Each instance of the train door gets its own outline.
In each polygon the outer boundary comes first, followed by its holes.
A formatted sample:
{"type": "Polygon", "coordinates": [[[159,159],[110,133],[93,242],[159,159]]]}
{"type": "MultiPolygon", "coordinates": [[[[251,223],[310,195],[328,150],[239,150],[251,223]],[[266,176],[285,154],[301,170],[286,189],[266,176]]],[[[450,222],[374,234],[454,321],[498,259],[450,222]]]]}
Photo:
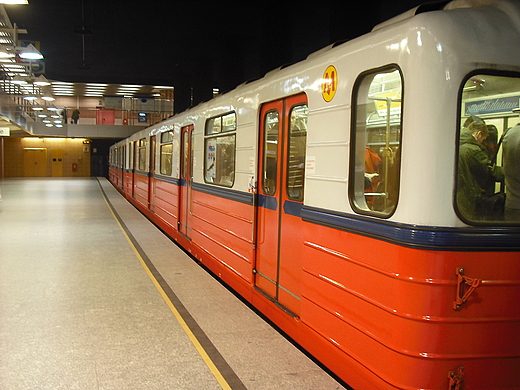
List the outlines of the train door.
{"type": "Polygon", "coordinates": [[[154,177],[155,173],[156,155],[156,147],[155,149],[156,141],[156,136],[151,136],[149,146],[149,167],[148,190],[148,209],[153,212],[154,197],[155,189],[155,181],[154,177]]]}
{"type": "Polygon", "coordinates": [[[121,148],[121,163],[120,161],[121,170],[120,175],[121,173],[121,188],[123,192],[127,192],[125,187],[126,183],[126,147],[124,144],[121,148]]]}
{"type": "Polygon", "coordinates": [[[302,222],[300,213],[303,202],[307,118],[308,112],[306,96],[303,94],[262,105],[260,123],[260,143],[257,224],[256,238],[257,242],[257,250],[255,268],[255,286],[271,299],[276,302],[292,315],[298,316],[300,312],[301,290],[300,286],[302,263],[302,222]]]}
{"type": "Polygon", "coordinates": [[[189,239],[190,237],[190,214],[191,192],[193,163],[192,146],[192,139],[193,125],[192,125],[181,128],[181,145],[180,178],[179,205],[179,215],[178,226],[179,232],[189,239]]]}
{"type": "Polygon", "coordinates": [[[135,196],[136,176],[137,161],[138,151],[138,142],[134,140],[132,150],[133,148],[132,168],[132,175],[131,173],[132,178],[131,189],[131,198],[135,200],[135,196]]]}

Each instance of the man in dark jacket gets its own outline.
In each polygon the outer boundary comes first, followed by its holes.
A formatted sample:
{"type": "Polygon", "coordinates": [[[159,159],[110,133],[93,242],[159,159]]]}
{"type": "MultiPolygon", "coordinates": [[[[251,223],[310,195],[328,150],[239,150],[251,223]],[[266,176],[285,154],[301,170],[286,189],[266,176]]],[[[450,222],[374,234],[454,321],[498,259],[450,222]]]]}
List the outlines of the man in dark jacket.
{"type": "Polygon", "coordinates": [[[491,167],[491,162],[482,144],[489,134],[485,121],[479,120],[472,123],[467,128],[461,129],[458,166],[457,199],[458,208],[465,218],[472,220],[480,220],[486,217],[479,208],[478,205],[484,192],[490,176],[496,181],[502,181],[504,176],[501,167],[491,167]]]}
{"type": "Polygon", "coordinates": [[[503,160],[507,198],[505,205],[505,219],[508,221],[513,221],[520,222],[520,123],[508,130],[503,139],[503,160]]]}

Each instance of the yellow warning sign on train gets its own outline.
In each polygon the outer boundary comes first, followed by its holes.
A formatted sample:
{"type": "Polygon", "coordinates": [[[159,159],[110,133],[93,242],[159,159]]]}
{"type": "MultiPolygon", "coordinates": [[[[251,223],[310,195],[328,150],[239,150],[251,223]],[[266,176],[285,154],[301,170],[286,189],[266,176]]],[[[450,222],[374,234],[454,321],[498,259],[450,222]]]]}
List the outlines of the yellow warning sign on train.
{"type": "Polygon", "coordinates": [[[326,102],[330,102],[334,97],[336,93],[338,80],[337,70],[334,66],[330,65],[325,71],[323,76],[322,89],[322,96],[326,102]]]}

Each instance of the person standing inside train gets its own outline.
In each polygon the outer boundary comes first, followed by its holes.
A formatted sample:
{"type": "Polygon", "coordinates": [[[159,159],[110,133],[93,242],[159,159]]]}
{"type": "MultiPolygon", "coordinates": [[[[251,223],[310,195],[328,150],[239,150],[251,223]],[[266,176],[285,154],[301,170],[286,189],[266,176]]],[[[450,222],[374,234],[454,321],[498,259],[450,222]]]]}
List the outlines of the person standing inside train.
{"type": "Polygon", "coordinates": [[[490,176],[496,181],[503,181],[503,171],[501,167],[491,166],[491,162],[484,148],[483,143],[489,135],[488,129],[484,121],[480,120],[476,120],[467,126],[462,128],[460,136],[460,141],[458,165],[458,181],[456,197],[458,208],[465,218],[472,220],[481,220],[486,218],[482,203],[485,193],[485,189],[489,182],[490,176]]]}
{"type": "Polygon", "coordinates": [[[513,221],[520,222],[520,123],[519,123],[505,133],[502,143],[503,149],[503,159],[506,189],[505,216],[505,221],[513,221]]]}

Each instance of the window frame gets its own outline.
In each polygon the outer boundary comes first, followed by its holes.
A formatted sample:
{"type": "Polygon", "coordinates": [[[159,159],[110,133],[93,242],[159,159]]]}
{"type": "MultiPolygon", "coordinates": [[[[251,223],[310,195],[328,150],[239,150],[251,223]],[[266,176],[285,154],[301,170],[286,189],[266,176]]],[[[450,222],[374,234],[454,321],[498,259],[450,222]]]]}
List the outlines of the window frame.
{"type": "MultiPolygon", "coordinates": [[[[459,178],[460,135],[463,127],[462,120],[467,115],[463,110],[463,94],[466,83],[474,76],[488,76],[520,79],[520,72],[493,69],[489,68],[479,68],[473,70],[467,74],[461,80],[457,96],[457,110],[455,139],[454,172],[454,181],[452,199],[454,211],[460,220],[470,226],[485,227],[494,226],[501,227],[510,227],[520,225],[520,221],[492,220],[480,220],[470,219],[460,210],[457,197],[459,178]]],[[[509,124],[510,119],[515,116],[507,117],[508,128],[513,127],[520,122],[520,119],[516,119],[512,125],[509,124]]],[[[490,118],[483,118],[484,121],[490,118]]]]}
{"type": "MultiPolygon", "coordinates": [[[[211,117],[206,120],[204,135],[204,182],[207,184],[230,188],[234,186],[236,175],[236,148],[237,128],[238,128],[236,111],[229,111],[222,114],[211,117]],[[215,141],[215,148],[218,148],[218,139],[223,139],[231,136],[233,140],[233,149],[232,154],[228,157],[232,162],[232,170],[230,170],[229,175],[222,175],[221,177],[229,176],[231,181],[228,183],[210,181],[208,174],[213,165],[219,165],[215,156],[214,163],[208,167],[208,149],[211,141],[215,141]],[[234,125],[232,128],[224,128],[223,122],[225,117],[231,116],[231,115],[235,116],[233,121],[234,125]],[[220,120],[220,127],[218,131],[214,131],[215,127],[214,124],[216,120],[220,120]]],[[[216,173],[214,177],[218,177],[216,173]]]]}
{"type": "Polygon", "coordinates": [[[159,141],[160,144],[159,149],[159,173],[162,175],[171,176],[173,172],[173,151],[174,131],[173,129],[162,132],[159,141]],[[167,153],[170,157],[170,162],[169,166],[166,166],[168,169],[164,170],[166,164],[163,164],[163,154],[164,156],[163,149],[168,146],[170,147],[169,153],[167,153]],[[169,137],[165,136],[169,135],[169,137]]]}
{"type": "Polygon", "coordinates": [[[307,128],[309,113],[309,106],[307,102],[301,102],[290,107],[288,119],[289,121],[289,127],[287,135],[288,141],[288,147],[285,166],[286,166],[286,175],[285,190],[287,198],[292,201],[301,202],[303,201],[305,188],[305,165],[306,157],[307,135],[307,128]],[[306,120],[305,125],[303,151],[303,158],[302,162],[303,166],[297,169],[298,171],[298,178],[297,180],[290,180],[294,177],[289,174],[295,171],[290,171],[291,165],[290,161],[291,155],[291,148],[294,140],[296,143],[297,136],[302,136],[294,133],[291,122],[292,120],[292,116],[296,109],[305,106],[307,112],[305,118],[306,120]],[[294,196],[293,194],[297,187],[293,184],[297,182],[299,180],[301,180],[301,190],[298,196],[294,196]],[[290,181],[294,181],[292,185],[290,181]]]}
{"type": "MultiPolygon", "coordinates": [[[[352,104],[350,130],[350,145],[348,189],[348,200],[353,211],[357,214],[385,219],[391,218],[397,210],[399,203],[401,184],[401,179],[400,175],[402,163],[402,151],[403,121],[405,110],[405,80],[402,69],[395,62],[381,67],[369,69],[359,74],[356,79],[353,85],[351,100],[352,104]],[[397,140],[399,148],[395,158],[398,164],[394,169],[396,170],[396,188],[395,203],[390,212],[372,210],[363,208],[358,205],[359,191],[360,181],[365,178],[359,179],[359,173],[357,170],[356,157],[357,149],[361,147],[356,143],[358,132],[358,115],[359,95],[362,88],[366,88],[367,95],[363,99],[367,99],[370,86],[375,78],[378,74],[395,72],[396,70],[399,74],[401,82],[401,111],[399,121],[399,135],[397,140]],[[366,78],[372,76],[372,81],[366,87],[364,84],[366,78]]],[[[366,117],[363,119],[365,134],[367,133],[366,117]]],[[[363,141],[363,148],[365,149],[369,142],[363,141]]],[[[363,166],[363,173],[366,171],[363,166]]]]}
{"type": "Polygon", "coordinates": [[[139,171],[146,172],[147,168],[147,160],[148,140],[145,136],[144,138],[140,138],[138,141],[138,159],[137,163],[139,171]]]}
{"type": "Polygon", "coordinates": [[[282,123],[281,122],[281,114],[277,108],[273,108],[265,112],[263,120],[264,122],[263,136],[262,140],[264,153],[263,154],[263,160],[262,167],[263,165],[262,180],[262,190],[264,195],[274,196],[277,190],[278,172],[278,149],[279,147],[278,142],[280,135],[282,123]],[[267,120],[268,116],[274,113],[276,114],[277,124],[276,142],[277,140],[275,151],[276,153],[275,158],[276,160],[274,164],[275,168],[274,170],[268,169],[274,165],[269,163],[269,156],[268,145],[269,141],[268,136],[269,132],[266,128],[270,125],[275,122],[267,120]],[[268,186],[268,183],[273,185],[272,187],[268,186]]]}

